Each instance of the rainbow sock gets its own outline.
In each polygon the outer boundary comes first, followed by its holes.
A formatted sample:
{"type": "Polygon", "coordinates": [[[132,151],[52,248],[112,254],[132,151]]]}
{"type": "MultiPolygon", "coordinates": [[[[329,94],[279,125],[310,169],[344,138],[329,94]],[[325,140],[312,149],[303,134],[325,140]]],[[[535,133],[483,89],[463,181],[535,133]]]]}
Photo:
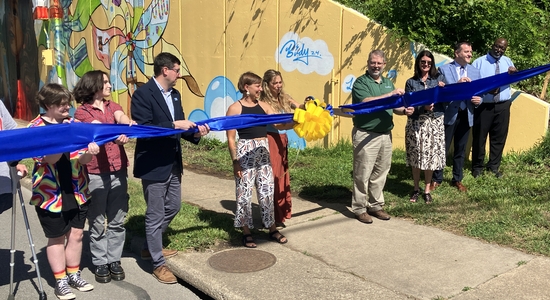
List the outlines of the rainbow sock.
{"type": "Polygon", "coordinates": [[[79,265],[75,266],[67,266],[67,273],[70,274],[74,274],[78,272],[79,270],[79,265]]]}
{"type": "Polygon", "coordinates": [[[67,276],[67,274],[65,270],[58,272],[54,272],[54,276],[55,280],[59,280],[67,276]]]}

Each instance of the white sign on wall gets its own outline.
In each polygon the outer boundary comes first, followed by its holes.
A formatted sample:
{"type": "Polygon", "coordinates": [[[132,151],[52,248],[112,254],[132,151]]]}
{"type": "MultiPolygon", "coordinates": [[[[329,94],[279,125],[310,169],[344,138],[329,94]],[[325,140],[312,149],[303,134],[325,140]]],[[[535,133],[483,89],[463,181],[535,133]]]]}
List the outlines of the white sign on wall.
{"type": "Polygon", "coordinates": [[[298,34],[294,32],[288,32],[283,36],[275,53],[275,58],[277,62],[281,64],[282,68],[287,72],[291,72],[297,69],[301,74],[308,74],[315,72],[321,75],[326,75],[330,73],[334,67],[334,56],[329,52],[328,47],[325,41],[320,39],[313,41],[311,38],[307,37],[300,38],[298,34]]]}

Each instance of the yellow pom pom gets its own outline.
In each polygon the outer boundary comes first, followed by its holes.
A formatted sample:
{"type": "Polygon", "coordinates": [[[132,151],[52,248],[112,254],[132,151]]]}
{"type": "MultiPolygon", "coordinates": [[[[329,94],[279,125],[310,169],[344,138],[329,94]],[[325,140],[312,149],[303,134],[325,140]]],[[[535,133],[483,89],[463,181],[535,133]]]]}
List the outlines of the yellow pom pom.
{"type": "Polygon", "coordinates": [[[293,120],[298,123],[293,127],[299,137],[305,138],[308,142],[320,139],[327,135],[331,130],[333,118],[328,110],[326,110],[327,106],[325,103],[318,99],[311,100],[307,100],[305,104],[305,109],[297,108],[294,113],[293,120]]]}

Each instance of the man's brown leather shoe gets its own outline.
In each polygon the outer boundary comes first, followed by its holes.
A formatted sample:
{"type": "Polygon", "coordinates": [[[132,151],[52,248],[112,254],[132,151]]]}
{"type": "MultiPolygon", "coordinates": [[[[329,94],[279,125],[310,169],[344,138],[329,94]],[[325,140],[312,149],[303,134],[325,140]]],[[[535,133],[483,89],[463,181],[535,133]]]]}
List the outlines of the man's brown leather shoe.
{"type": "Polygon", "coordinates": [[[460,182],[457,182],[453,183],[453,187],[454,185],[458,190],[462,192],[466,192],[467,190],[467,188],[460,182]]]}
{"type": "MultiPolygon", "coordinates": [[[[175,256],[178,252],[178,250],[166,249],[162,249],[162,253],[165,258],[167,258],[175,256]]],[[[145,249],[143,250],[141,250],[141,258],[144,260],[151,260],[151,255],[149,251],[150,250],[145,249]]]]}
{"type": "Polygon", "coordinates": [[[373,219],[366,212],[359,215],[356,215],[356,217],[360,222],[369,224],[373,222],[373,219]]]}
{"type": "Polygon", "coordinates": [[[174,274],[170,271],[166,265],[164,264],[154,269],[152,274],[159,282],[167,284],[172,284],[177,283],[177,279],[174,274]]]}
{"type": "Polygon", "coordinates": [[[430,191],[433,191],[437,189],[437,187],[441,186],[440,185],[440,183],[433,181],[432,180],[430,187],[430,191]]]}
{"type": "Polygon", "coordinates": [[[390,220],[391,216],[388,214],[382,209],[383,210],[373,211],[369,211],[368,214],[377,218],[381,220],[390,220]]]}

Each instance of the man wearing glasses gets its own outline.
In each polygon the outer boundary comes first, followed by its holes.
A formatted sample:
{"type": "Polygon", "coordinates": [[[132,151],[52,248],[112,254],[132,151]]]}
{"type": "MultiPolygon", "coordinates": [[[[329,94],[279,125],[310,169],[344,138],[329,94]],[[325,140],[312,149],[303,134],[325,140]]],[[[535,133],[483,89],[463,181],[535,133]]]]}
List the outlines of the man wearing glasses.
{"type": "MultiPolygon", "coordinates": [[[[508,132],[510,116],[511,98],[511,94],[510,85],[504,85],[484,95],[482,102],[478,108],[476,108],[474,116],[472,151],[472,173],[473,177],[477,177],[481,175],[485,169],[491,172],[499,179],[502,175],[499,169],[508,132]],[[484,165],[487,136],[489,136],[490,146],[489,160],[485,166],[484,165]]],[[[475,60],[472,65],[480,70],[481,76],[483,78],[506,72],[513,73],[517,71],[511,59],[504,55],[508,45],[507,39],[502,38],[498,38],[494,43],[490,51],[485,55],[475,60]]]]}
{"type": "Polygon", "coordinates": [[[166,265],[165,258],[178,254],[176,250],[163,249],[162,240],[162,235],[181,207],[181,178],[183,170],[182,153],[180,142],[181,138],[197,144],[202,136],[206,135],[209,131],[208,125],[198,126],[194,123],[185,119],[181,102],[181,94],[174,87],[179,76],[181,61],[172,54],[163,52],[157,55],[154,60],[154,76],[147,83],[136,90],[131,99],[131,111],[132,119],[138,124],[184,130],[188,130],[197,127],[197,133],[185,132],[170,136],[164,137],[138,139],[136,144],[134,166],[134,177],[142,179],[142,186],[147,207],[145,218],[146,241],[141,253],[142,259],[151,259],[154,267],[153,276],[161,283],[170,284],[178,282],[176,278],[166,265]]]}
{"type": "MultiPolygon", "coordinates": [[[[474,96],[470,99],[465,99],[461,101],[450,101],[445,109],[444,117],[445,135],[445,145],[447,154],[454,138],[453,169],[453,175],[451,185],[455,187],[463,193],[468,189],[462,184],[466,147],[469,136],[470,128],[473,124],[473,118],[474,108],[481,103],[481,99],[479,96],[474,96]]],[[[456,44],[454,53],[455,57],[454,61],[439,68],[439,72],[445,76],[445,85],[465,82],[480,79],[480,74],[479,70],[470,65],[472,54],[472,48],[470,42],[461,42],[456,44]]],[[[436,189],[441,183],[443,179],[443,170],[436,170],[433,174],[433,180],[431,190],[436,189]]]]}
{"type": "MultiPolygon", "coordinates": [[[[369,224],[373,222],[371,215],[381,220],[388,220],[392,217],[383,210],[384,202],[383,190],[391,164],[392,152],[391,130],[393,129],[393,113],[404,115],[411,115],[414,111],[413,107],[402,107],[365,114],[356,115],[353,119],[352,139],[353,143],[353,178],[354,184],[352,200],[352,210],[360,222],[369,224]]],[[[404,94],[404,90],[395,88],[391,80],[381,75],[386,63],[384,52],[380,50],[374,50],[369,55],[367,63],[367,72],[354,82],[352,90],[352,103],[367,102],[392,96],[400,96],[404,94]]]]}

